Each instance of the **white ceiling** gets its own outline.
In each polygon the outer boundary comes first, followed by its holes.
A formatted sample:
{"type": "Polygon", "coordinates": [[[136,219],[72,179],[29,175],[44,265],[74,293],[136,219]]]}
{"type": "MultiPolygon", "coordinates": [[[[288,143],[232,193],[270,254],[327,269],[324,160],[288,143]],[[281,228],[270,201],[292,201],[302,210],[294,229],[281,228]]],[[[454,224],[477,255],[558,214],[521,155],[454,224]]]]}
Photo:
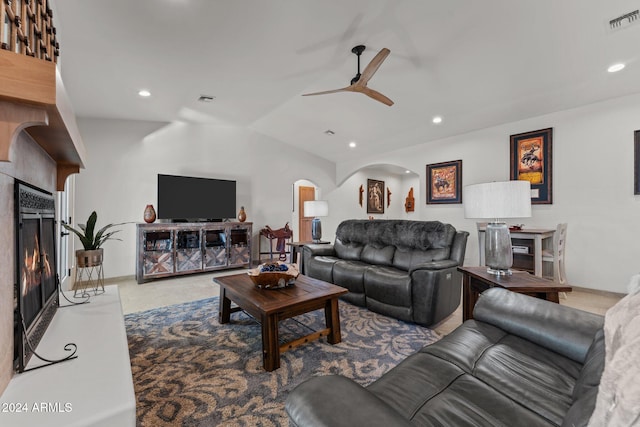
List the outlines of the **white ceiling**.
{"type": "Polygon", "coordinates": [[[338,163],[377,151],[398,148],[640,91],[640,21],[611,31],[608,20],[640,8],[640,0],[235,0],[56,0],[54,20],[61,43],[60,65],[65,84],[77,116],[166,121],[184,121],[243,126],[338,163]],[[362,69],[383,46],[392,51],[368,85],[395,101],[390,108],[359,93],[340,93],[306,98],[300,94],[345,87],[356,73],[356,57],[350,49],[359,43],[368,46],[362,57],[362,69]],[[625,62],[627,67],[617,74],[607,73],[606,68],[614,62],[625,62]],[[196,101],[201,94],[216,96],[211,104],[196,101]],[[437,126],[430,123],[433,116],[442,115],[445,121],[437,126]],[[143,87],[153,94],[145,99],[136,96],[143,87]],[[357,149],[348,149],[349,141],[357,141],[357,149]],[[330,128],[336,135],[323,134],[330,128]]]}

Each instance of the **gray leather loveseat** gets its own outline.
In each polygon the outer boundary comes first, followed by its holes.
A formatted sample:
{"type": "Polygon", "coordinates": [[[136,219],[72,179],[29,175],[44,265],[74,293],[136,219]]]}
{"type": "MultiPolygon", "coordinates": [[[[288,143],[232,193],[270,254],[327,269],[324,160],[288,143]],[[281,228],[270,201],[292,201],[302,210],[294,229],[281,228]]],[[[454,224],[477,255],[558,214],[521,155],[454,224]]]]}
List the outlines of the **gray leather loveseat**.
{"type": "Polygon", "coordinates": [[[461,276],[456,267],[463,264],[469,232],[457,231],[452,225],[434,221],[382,220],[345,220],[338,226],[334,245],[308,245],[303,248],[303,262],[304,274],[347,288],[350,292],[342,297],[346,301],[395,318],[428,326],[437,323],[452,313],[460,305],[461,287],[461,276]]]}
{"type": "Polygon", "coordinates": [[[369,426],[448,426],[455,427],[478,426],[586,426],[595,408],[598,389],[605,364],[605,343],[603,329],[603,317],[568,307],[493,287],[482,294],[474,310],[474,320],[468,320],[450,334],[410,356],[366,388],[342,376],[313,377],[295,388],[286,401],[286,410],[294,426],[369,426]]]}

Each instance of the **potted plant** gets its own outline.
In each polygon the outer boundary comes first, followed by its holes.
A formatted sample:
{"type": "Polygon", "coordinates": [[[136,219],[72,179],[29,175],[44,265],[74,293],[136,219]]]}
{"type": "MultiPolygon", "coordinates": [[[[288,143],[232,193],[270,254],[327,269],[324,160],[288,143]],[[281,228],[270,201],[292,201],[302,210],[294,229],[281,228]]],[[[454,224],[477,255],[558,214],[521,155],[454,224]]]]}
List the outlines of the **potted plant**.
{"type": "Polygon", "coordinates": [[[65,229],[72,232],[78,236],[82,244],[84,249],[76,249],[77,267],[91,267],[101,265],[103,260],[103,250],[101,246],[106,240],[122,240],[111,236],[121,230],[115,230],[107,232],[110,228],[122,224],[108,224],[95,233],[95,226],[97,219],[97,213],[93,211],[85,224],[78,224],[79,230],[72,227],[68,224],[62,224],[65,229]]]}

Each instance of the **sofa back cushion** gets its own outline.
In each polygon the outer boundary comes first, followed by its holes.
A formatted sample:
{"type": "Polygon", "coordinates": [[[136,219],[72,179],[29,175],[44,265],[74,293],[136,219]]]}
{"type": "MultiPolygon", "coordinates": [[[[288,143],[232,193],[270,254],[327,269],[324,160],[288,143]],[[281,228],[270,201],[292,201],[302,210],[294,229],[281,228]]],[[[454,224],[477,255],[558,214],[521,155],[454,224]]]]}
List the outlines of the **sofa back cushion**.
{"type": "Polygon", "coordinates": [[[390,245],[389,246],[385,246],[374,244],[366,244],[363,249],[361,255],[361,261],[365,262],[369,264],[378,265],[391,266],[393,260],[395,251],[395,247],[390,245]]]}
{"type": "Polygon", "coordinates": [[[407,271],[413,266],[422,262],[437,261],[449,258],[456,231],[452,225],[434,221],[382,220],[346,220],[339,225],[336,231],[336,252],[339,257],[345,259],[357,259],[375,264],[380,264],[374,260],[384,260],[381,264],[390,265],[407,271]]]}
{"type": "Polygon", "coordinates": [[[338,258],[345,260],[359,260],[364,246],[362,243],[349,241],[345,242],[338,238],[337,237],[334,246],[335,251],[338,258]]]}
{"type": "Polygon", "coordinates": [[[396,250],[393,262],[393,266],[399,269],[408,271],[420,264],[435,261],[439,261],[449,259],[450,252],[448,248],[432,249],[425,251],[403,248],[405,247],[401,247],[396,250]]]}

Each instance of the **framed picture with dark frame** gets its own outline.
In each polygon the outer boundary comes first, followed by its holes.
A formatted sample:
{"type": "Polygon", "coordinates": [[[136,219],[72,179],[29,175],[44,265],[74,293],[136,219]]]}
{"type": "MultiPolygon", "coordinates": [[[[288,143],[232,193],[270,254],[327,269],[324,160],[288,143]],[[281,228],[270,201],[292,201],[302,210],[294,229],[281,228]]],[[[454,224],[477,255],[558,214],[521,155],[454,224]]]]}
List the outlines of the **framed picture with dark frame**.
{"type": "Polygon", "coordinates": [[[510,180],[525,180],[531,182],[531,204],[552,204],[552,128],[545,129],[512,135],[510,137],[510,180]]]}
{"type": "Polygon", "coordinates": [[[426,204],[458,204],[462,203],[462,160],[456,160],[454,161],[444,162],[426,165],[427,189],[427,193],[426,204]]]}
{"type": "Polygon", "coordinates": [[[367,179],[367,213],[381,214],[384,213],[384,209],[385,185],[384,181],[369,179],[367,179]]]}
{"type": "Polygon", "coordinates": [[[640,130],[636,130],[634,133],[634,191],[634,195],[640,195],[640,130]]]}

